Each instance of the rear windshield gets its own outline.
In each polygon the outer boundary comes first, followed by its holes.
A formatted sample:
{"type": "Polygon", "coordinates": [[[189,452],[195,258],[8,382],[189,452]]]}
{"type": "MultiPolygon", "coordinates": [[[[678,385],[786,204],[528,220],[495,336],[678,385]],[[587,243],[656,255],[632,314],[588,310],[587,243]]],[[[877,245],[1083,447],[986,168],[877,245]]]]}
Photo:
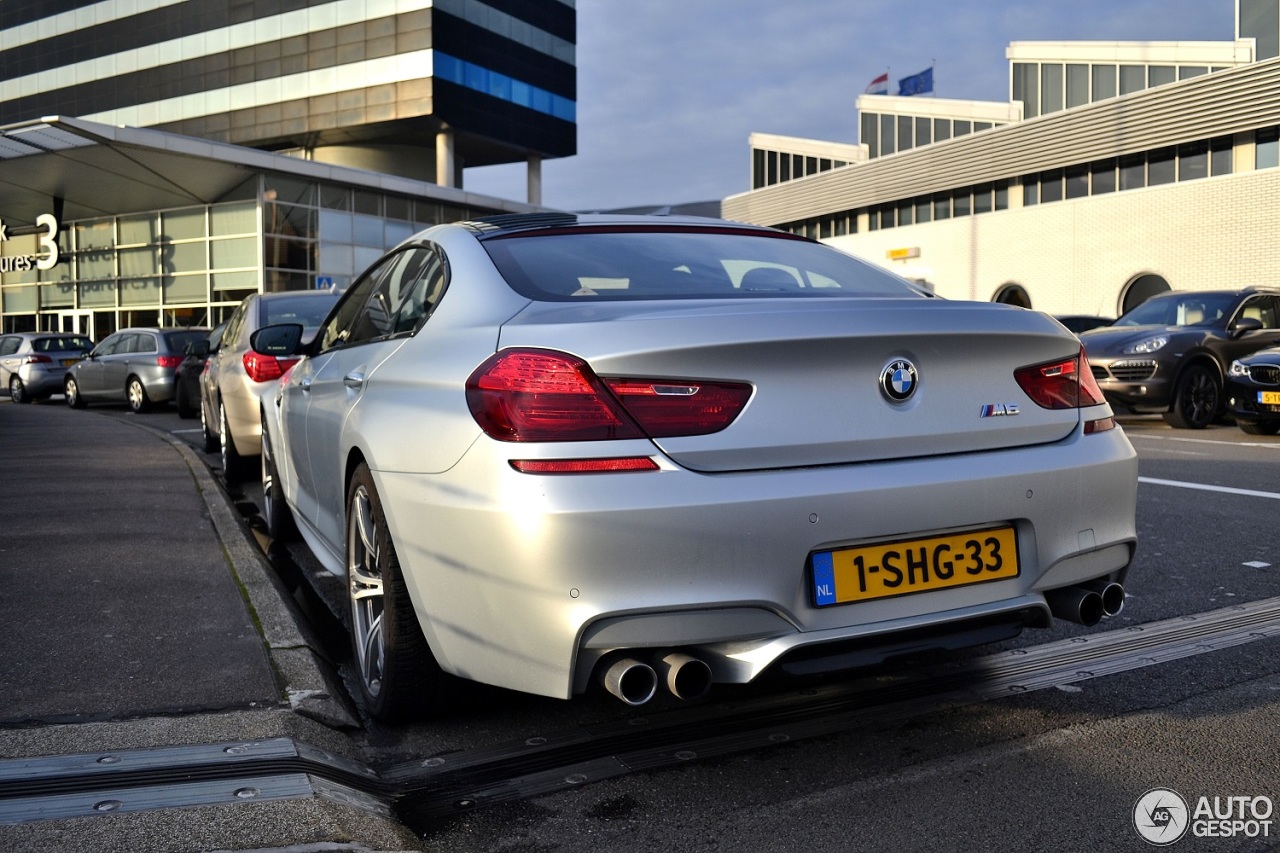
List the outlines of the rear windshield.
{"type": "Polygon", "coordinates": [[[208,334],[208,329],[166,332],[164,337],[170,352],[183,353],[187,352],[188,346],[198,341],[204,340],[208,334]]]}
{"type": "Polygon", "coordinates": [[[488,239],[482,243],[506,280],[522,295],[540,301],[657,300],[696,298],[872,296],[907,297],[923,295],[906,282],[871,265],[823,245],[808,241],[740,231],[684,230],[615,230],[526,233],[488,239]]]}
{"type": "Polygon", "coordinates": [[[88,351],[93,348],[92,342],[86,337],[74,335],[56,336],[38,338],[32,341],[32,349],[36,352],[73,352],[88,351]]]}
{"type": "Polygon", "coordinates": [[[273,297],[269,299],[262,299],[260,303],[263,311],[262,326],[286,323],[296,323],[308,327],[318,327],[335,303],[340,294],[334,293],[331,298],[313,295],[302,295],[291,297],[273,297]]]}

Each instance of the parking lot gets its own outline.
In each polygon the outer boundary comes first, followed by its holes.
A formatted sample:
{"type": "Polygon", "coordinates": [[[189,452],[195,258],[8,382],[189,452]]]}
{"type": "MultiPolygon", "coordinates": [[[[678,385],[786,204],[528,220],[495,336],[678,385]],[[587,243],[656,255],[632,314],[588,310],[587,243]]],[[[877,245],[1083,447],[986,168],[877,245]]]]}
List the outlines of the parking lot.
{"type": "MultiPolygon", "coordinates": [[[[1280,642],[1280,616],[1270,610],[1280,568],[1280,438],[1247,436],[1229,425],[1196,432],[1171,430],[1157,418],[1130,418],[1123,425],[1140,456],[1139,547],[1123,612],[1092,631],[1062,622],[999,645],[885,665],[843,679],[775,680],[740,688],[719,687],[698,704],[663,699],[634,710],[599,691],[569,703],[480,687],[468,692],[465,714],[401,728],[374,724],[349,703],[355,725],[333,727],[352,753],[388,778],[400,775],[395,814],[409,823],[425,850],[692,850],[950,850],[962,843],[990,850],[1146,849],[1134,825],[1134,806],[1145,792],[1159,788],[1179,792],[1193,813],[1200,797],[1280,800],[1280,642]]],[[[272,553],[271,560],[338,684],[352,674],[332,590],[308,591],[305,555],[272,553]]],[[[1275,816],[1234,823],[1219,816],[1194,826],[1178,847],[1199,850],[1255,850],[1274,846],[1275,816]]],[[[199,422],[181,419],[170,409],[140,416],[110,405],[75,413],[52,403],[40,407],[52,419],[79,419],[89,431],[104,418],[165,433],[199,451],[199,422]]],[[[244,524],[254,530],[261,489],[252,480],[226,497],[244,524]]],[[[93,513],[72,501],[63,511],[68,530],[93,513]]],[[[164,521],[170,530],[187,523],[176,506],[164,521]]],[[[6,667],[0,688],[12,696],[15,669],[6,667]]],[[[14,598],[41,596],[39,586],[13,589],[14,598]]],[[[12,403],[0,407],[0,441],[12,403]]],[[[21,654],[11,635],[5,656],[21,654]]],[[[199,455],[216,470],[216,454],[199,455]]]]}

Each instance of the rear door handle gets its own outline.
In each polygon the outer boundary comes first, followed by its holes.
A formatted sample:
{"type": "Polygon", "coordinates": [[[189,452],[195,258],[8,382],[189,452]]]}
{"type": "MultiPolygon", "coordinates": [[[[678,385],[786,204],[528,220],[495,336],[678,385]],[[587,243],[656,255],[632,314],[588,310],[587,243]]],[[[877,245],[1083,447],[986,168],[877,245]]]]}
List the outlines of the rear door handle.
{"type": "Polygon", "coordinates": [[[343,385],[354,390],[359,390],[362,386],[365,380],[363,372],[358,369],[350,372],[343,377],[343,385]]]}

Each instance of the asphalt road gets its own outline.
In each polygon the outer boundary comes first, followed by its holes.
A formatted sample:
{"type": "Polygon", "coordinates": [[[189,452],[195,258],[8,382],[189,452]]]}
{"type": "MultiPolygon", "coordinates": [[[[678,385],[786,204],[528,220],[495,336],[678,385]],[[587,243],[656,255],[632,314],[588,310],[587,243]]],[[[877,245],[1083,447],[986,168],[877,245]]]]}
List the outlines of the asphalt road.
{"type": "MultiPolygon", "coordinates": [[[[830,735],[650,773],[638,773],[417,827],[424,849],[434,851],[769,850],[1141,850],[1149,848],[1134,826],[1134,807],[1147,791],[1164,787],[1181,794],[1193,813],[1202,798],[1224,811],[1228,797],[1247,798],[1253,811],[1238,825],[1202,822],[1172,849],[1222,851],[1280,850],[1280,669],[1280,640],[1262,639],[1241,646],[990,702],[959,705],[908,719],[882,718],[830,735]],[[1261,820],[1262,799],[1273,810],[1261,820]]],[[[1280,596],[1280,439],[1246,436],[1232,426],[1197,432],[1172,431],[1157,419],[1135,418],[1123,423],[1141,458],[1138,515],[1140,543],[1124,612],[1093,631],[1112,630],[1280,596]]],[[[469,710],[456,718],[400,728],[372,725],[349,735],[374,764],[456,753],[636,716],[609,696],[593,695],[568,703],[480,688],[472,693],[469,710]]],[[[962,654],[964,658],[1070,639],[1090,631],[1060,622],[1053,630],[1027,631],[1015,641],[962,654]]],[[[99,408],[121,421],[139,418],[199,445],[199,424],[166,412],[141,416],[99,408]]],[[[709,705],[798,688],[785,683],[713,691],[709,705]]],[[[244,513],[252,522],[253,484],[244,487],[244,513]]],[[[890,669],[860,674],[869,680],[894,678],[890,669]]],[[[334,644],[336,667],[345,672],[340,639],[334,644]]],[[[659,715],[668,708],[655,701],[644,712],[659,715]]]]}

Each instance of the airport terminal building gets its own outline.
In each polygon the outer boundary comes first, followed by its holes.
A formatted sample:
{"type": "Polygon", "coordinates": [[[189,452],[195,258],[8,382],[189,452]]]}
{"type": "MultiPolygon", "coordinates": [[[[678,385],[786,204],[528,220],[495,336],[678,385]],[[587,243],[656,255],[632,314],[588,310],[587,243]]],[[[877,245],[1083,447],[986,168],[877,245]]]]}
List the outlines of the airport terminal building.
{"type": "Polygon", "coordinates": [[[159,0],[16,0],[0,4],[0,331],[75,330],[99,339],[126,325],[215,325],[251,292],[345,285],[386,249],[427,225],[490,214],[541,209],[541,163],[576,153],[576,12],[570,0],[159,0]],[[465,167],[524,162],[529,170],[527,199],[507,200],[467,193],[462,185],[465,167]]]}
{"type": "Polygon", "coordinates": [[[1230,42],[1015,42],[1008,47],[1010,101],[998,103],[948,100],[914,96],[862,95],[857,99],[859,142],[853,145],[752,134],[751,190],[723,201],[724,216],[808,234],[919,281],[946,297],[1008,302],[1060,314],[1094,314],[1113,317],[1165,289],[1202,289],[1276,283],[1280,243],[1276,199],[1280,197],[1280,1],[1236,0],[1236,39],[1230,42]]]}

